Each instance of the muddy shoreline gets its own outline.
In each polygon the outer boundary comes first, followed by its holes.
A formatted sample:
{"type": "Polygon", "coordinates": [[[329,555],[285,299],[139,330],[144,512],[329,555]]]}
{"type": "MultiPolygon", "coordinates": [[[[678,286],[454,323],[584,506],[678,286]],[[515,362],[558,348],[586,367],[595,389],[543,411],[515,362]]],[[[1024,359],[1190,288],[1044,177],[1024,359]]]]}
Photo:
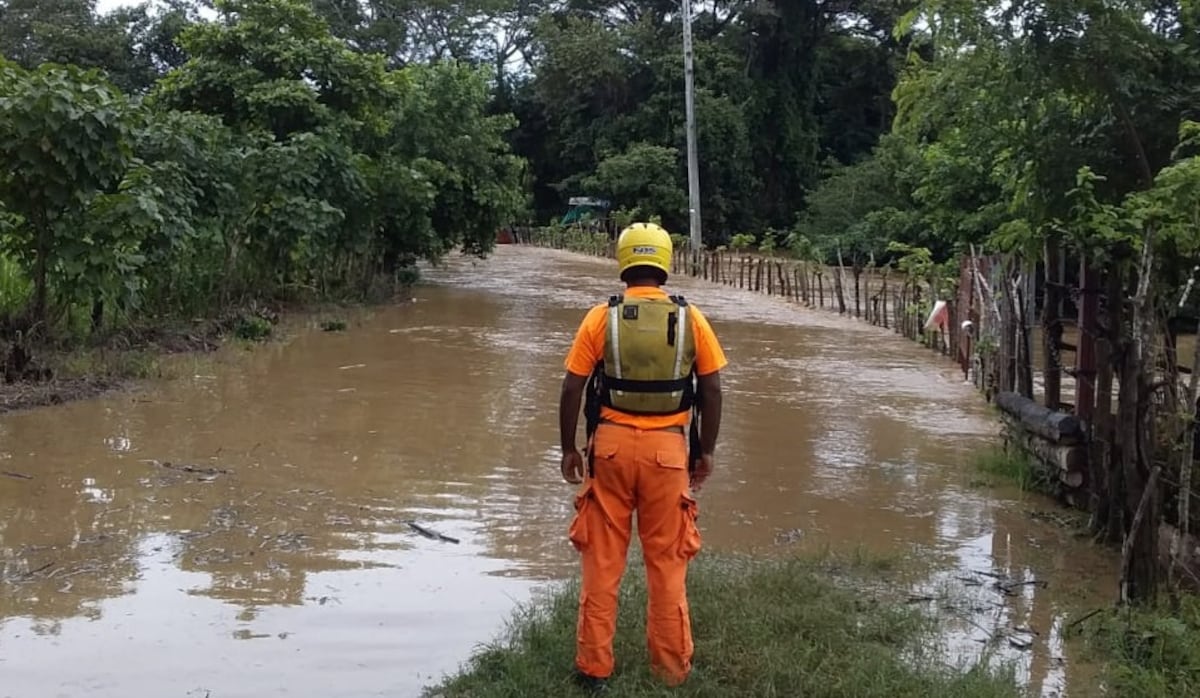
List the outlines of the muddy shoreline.
{"type": "MultiPolygon", "coordinates": [[[[219,319],[199,321],[189,328],[155,328],[117,333],[98,342],[69,348],[36,345],[31,348],[32,367],[50,370],[52,377],[47,380],[25,379],[6,383],[0,373],[0,415],[95,398],[123,391],[132,391],[152,380],[170,380],[173,376],[160,365],[170,358],[210,356],[233,343],[251,347],[260,344],[288,342],[300,332],[316,328],[328,331],[345,331],[346,318],[391,305],[402,305],[410,300],[403,293],[395,298],[379,302],[291,304],[232,312],[219,319]],[[266,324],[267,334],[259,337],[239,337],[239,323],[254,318],[266,324]]],[[[7,344],[0,340],[1,355],[7,352],[7,344]]]]}
{"type": "Polygon", "coordinates": [[[97,397],[128,386],[128,380],[95,377],[93,378],[78,378],[56,379],[41,383],[20,382],[9,384],[0,384],[0,414],[56,405],[71,401],[97,397]]]}

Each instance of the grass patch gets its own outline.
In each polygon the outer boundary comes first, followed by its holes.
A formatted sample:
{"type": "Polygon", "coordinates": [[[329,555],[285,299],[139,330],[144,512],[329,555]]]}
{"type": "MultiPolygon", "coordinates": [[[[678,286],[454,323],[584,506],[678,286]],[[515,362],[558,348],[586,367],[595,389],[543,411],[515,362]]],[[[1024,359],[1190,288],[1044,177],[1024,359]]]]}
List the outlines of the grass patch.
{"type": "Polygon", "coordinates": [[[243,316],[238,321],[234,329],[234,334],[237,339],[254,342],[266,340],[272,333],[272,325],[270,321],[264,318],[256,316],[243,316]]]}
{"type": "MultiPolygon", "coordinates": [[[[645,587],[642,567],[631,565],[622,586],[615,652],[618,664],[608,694],[615,696],[852,696],[858,698],[911,696],[990,697],[1021,695],[1014,678],[977,667],[955,671],[928,650],[935,621],[917,610],[856,587],[834,584],[830,578],[872,574],[869,566],[850,570],[822,561],[799,559],[772,561],[706,556],[693,565],[688,577],[695,646],[695,668],[689,682],[673,691],[656,682],[650,674],[644,636],[645,587]]],[[[478,651],[459,674],[426,691],[429,697],[569,696],[582,694],[572,684],[578,584],[573,582],[517,612],[506,638],[478,651]]]]}
{"type": "Polygon", "coordinates": [[[1014,484],[1023,491],[1048,492],[1049,484],[1027,455],[1001,447],[997,447],[982,452],[973,459],[977,470],[991,477],[993,481],[1000,480],[1014,484]]]}
{"type": "Polygon", "coordinates": [[[1165,606],[1148,609],[1115,609],[1089,620],[1084,633],[1088,647],[1104,664],[1102,676],[1109,693],[1126,698],[1168,698],[1200,695],[1200,597],[1188,594],[1180,599],[1179,608],[1173,611],[1165,606]]]}
{"type": "Polygon", "coordinates": [[[57,372],[62,378],[97,378],[117,380],[163,378],[164,374],[160,357],[156,352],[148,350],[127,350],[81,349],[66,354],[59,359],[60,366],[57,372]]]}

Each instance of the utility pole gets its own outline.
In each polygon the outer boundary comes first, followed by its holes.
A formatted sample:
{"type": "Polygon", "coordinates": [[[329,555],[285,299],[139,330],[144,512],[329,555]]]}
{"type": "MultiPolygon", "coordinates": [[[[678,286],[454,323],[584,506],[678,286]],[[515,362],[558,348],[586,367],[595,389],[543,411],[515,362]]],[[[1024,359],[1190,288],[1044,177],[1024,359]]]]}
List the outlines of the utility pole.
{"type": "Polygon", "coordinates": [[[691,0],[682,0],[682,14],[685,78],[685,100],[687,143],[687,156],[689,192],[690,236],[693,264],[697,261],[696,255],[702,248],[698,162],[693,81],[694,70],[691,25],[692,14],[691,0]]]}

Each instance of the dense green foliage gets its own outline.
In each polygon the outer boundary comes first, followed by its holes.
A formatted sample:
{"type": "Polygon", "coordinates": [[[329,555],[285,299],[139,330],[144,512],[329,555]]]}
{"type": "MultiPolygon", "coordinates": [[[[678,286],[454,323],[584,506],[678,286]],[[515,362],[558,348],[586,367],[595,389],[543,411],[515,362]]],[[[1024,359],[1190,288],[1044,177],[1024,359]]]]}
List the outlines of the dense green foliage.
{"type": "MultiPolygon", "coordinates": [[[[578,0],[221,0],[213,4],[181,0],[128,6],[100,15],[93,0],[0,0],[0,52],[5,57],[4,155],[29,169],[0,183],[0,254],[5,258],[4,324],[11,328],[122,325],[167,315],[211,312],[248,295],[363,293],[379,276],[401,273],[460,244],[469,252],[487,251],[497,226],[559,217],[573,194],[614,200],[619,220],[654,216],[683,233],[687,208],[679,3],[578,0]],[[40,147],[58,117],[79,134],[40,147]]],[[[843,246],[853,256],[868,247],[828,236],[830,226],[802,215],[823,174],[867,154],[892,121],[891,93],[908,43],[890,30],[913,2],[775,3],[726,0],[698,5],[694,16],[703,209],[708,241],[723,244],[738,233],[753,234],[767,246],[793,242],[827,255],[843,246]]]]}
{"type": "Polygon", "coordinates": [[[894,94],[898,112],[891,134],[879,142],[868,160],[837,171],[810,198],[809,221],[813,233],[828,236],[827,228],[840,229],[847,238],[880,252],[891,239],[927,247],[940,257],[973,244],[1000,251],[1039,253],[1046,238],[1061,239],[1088,253],[1103,254],[1137,245],[1146,208],[1162,205],[1155,213],[1177,221],[1195,217],[1194,198],[1179,196],[1192,150],[1178,148],[1188,139],[1187,119],[1200,120],[1200,34],[1195,3],[1150,1],[1116,3],[1076,0],[1007,3],[1003,13],[984,3],[925,1],[896,27],[923,50],[911,54],[894,94]],[[1096,216],[1117,215],[1121,222],[1108,225],[1096,216]]]}
{"type": "Polygon", "coordinates": [[[1081,624],[1081,633],[1096,656],[1104,661],[1104,681],[1112,694],[1132,698],[1164,698],[1170,696],[1195,695],[1200,692],[1200,609],[1200,596],[1184,596],[1177,608],[1129,609],[1103,613],[1081,624]]]}
{"type": "MultiPolygon", "coordinates": [[[[913,3],[739,2],[698,3],[694,17],[698,143],[705,240],[720,244],[736,233],[792,228],[826,162],[849,163],[868,152],[890,123],[892,108],[888,95],[902,60],[902,45],[889,32],[900,11],[913,3]]],[[[537,209],[545,217],[561,211],[566,195],[608,196],[618,207],[645,208],[650,202],[671,230],[686,230],[686,148],[679,2],[574,2],[556,3],[560,11],[541,17],[533,34],[532,74],[514,83],[509,103],[522,122],[516,146],[532,163],[537,209]]]]}
{"type": "MultiPolygon", "coordinates": [[[[20,185],[5,185],[9,200],[4,251],[54,302],[42,314],[60,309],[66,278],[90,275],[96,297],[151,296],[168,310],[220,291],[358,288],[375,272],[390,272],[463,243],[472,251],[485,250],[496,225],[555,220],[573,194],[612,199],[620,217],[657,215],[672,231],[687,232],[681,28],[675,0],[223,0],[211,11],[190,0],[131,6],[100,16],[91,0],[0,0],[0,51],[11,61],[8,91],[29,117],[41,109],[26,90],[97,86],[112,93],[118,135],[102,137],[122,153],[115,182],[68,181],[74,208],[51,211],[56,222],[32,218],[20,185]],[[88,270],[64,268],[51,226],[74,235],[102,217],[122,260],[97,258],[88,270]],[[58,71],[46,62],[100,69],[104,74],[58,71]],[[38,264],[38,240],[45,251],[44,284],[38,264]],[[161,278],[144,271],[177,266],[161,278]]],[[[695,4],[694,22],[702,211],[708,244],[728,244],[751,235],[764,246],[855,266],[896,258],[898,249],[927,250],[936,262],[972,244],[1004,250],[1037,249],[1047,236],[1089,245],[1138,238],[1133,219],[1150,210],[1182,222],[1190,213],[1168,202],[1186,187],[1188,148],[1180,148],[1185,119],[1200,120],[1197,8],[1191,2],[1070,0],[1007,3],[1004,10],[950,0],[845,3],[722,0],[695,4]],[[1174,162],[1173,179],[1152,195],[1157,175],[1174,162]],[[1125,221],[1112,230],[1095,217],[1109,215],[1125,221]]],[[[87,238],[84,244],[109,250],[109,243],[87,238]]],[[[1179,278],[1187,263],[1165,271],[1179,278]]]]}
{"type": "Polygon", "coordinates": [[[472,253],[489,249],[497,229],[522,208],[521,165],[504,138],[514,124],[511,116],[488,114],[490,94],[486,73],[466,65],[438,63],[389,68],[385,56],[356,52],[331,34],[327,24],[308,4],[294,0],[226,1],[216,3],[217,21],[199,21],[184,8],[158,15],[151,35],[172,35],[179,53],[140,63],[142,69],[163,71],[151,81],[136,79],[136,70],[97,51],[122,38],[126,57],[145,51],[142,9],[114,35],[119,18],[93,18],[89,3],[0,4],[5,17],[25,17],[22,25],[6,25],[4,52],[21,61],[0,63],[0,159],[9,165],[0,177],[0,257],[5,258],[1,322],[13,328],[53,329],[71,325],[73,310],[84,309],[93,326],[215,311],[238,298],[365,293],[377,279],[406,275],[418,259],[435,259],[457,245],[472,253]],[[113,82],[137,90],[126,96],[113,82]]]}

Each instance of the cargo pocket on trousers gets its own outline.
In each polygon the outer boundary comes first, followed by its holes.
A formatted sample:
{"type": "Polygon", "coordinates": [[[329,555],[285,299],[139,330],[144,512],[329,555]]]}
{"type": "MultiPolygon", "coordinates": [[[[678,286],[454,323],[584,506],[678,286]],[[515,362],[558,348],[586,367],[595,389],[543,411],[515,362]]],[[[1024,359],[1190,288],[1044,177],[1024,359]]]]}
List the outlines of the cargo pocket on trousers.
{"type": "Polygon", "coordinates": [[[575,496],[574,504],[575,514],[570,523],[568,534],[569,540],[578,551],[582,552],[586,549],[588,542],[588,511],[590,507],[595,505],[595,501],[593,489],[593,482],[589,477],[575,496]]]}
{"type": "Polygon", "coordinates": [[[681,514],[683,518],[678,548],[680,555],[686,559],[692,559],[701,549],[701,538],[697,523],[699,507],[697,501],[686,493],[681,496],[681,514]]]}
{"type": "Polygon", "coordinates": [[[656,452],[656,461],[659,467],[680,470],[685,470],[687,467],[687,458],[686,453],[671,448],[671,450],[660,450],[656,452]]]}

